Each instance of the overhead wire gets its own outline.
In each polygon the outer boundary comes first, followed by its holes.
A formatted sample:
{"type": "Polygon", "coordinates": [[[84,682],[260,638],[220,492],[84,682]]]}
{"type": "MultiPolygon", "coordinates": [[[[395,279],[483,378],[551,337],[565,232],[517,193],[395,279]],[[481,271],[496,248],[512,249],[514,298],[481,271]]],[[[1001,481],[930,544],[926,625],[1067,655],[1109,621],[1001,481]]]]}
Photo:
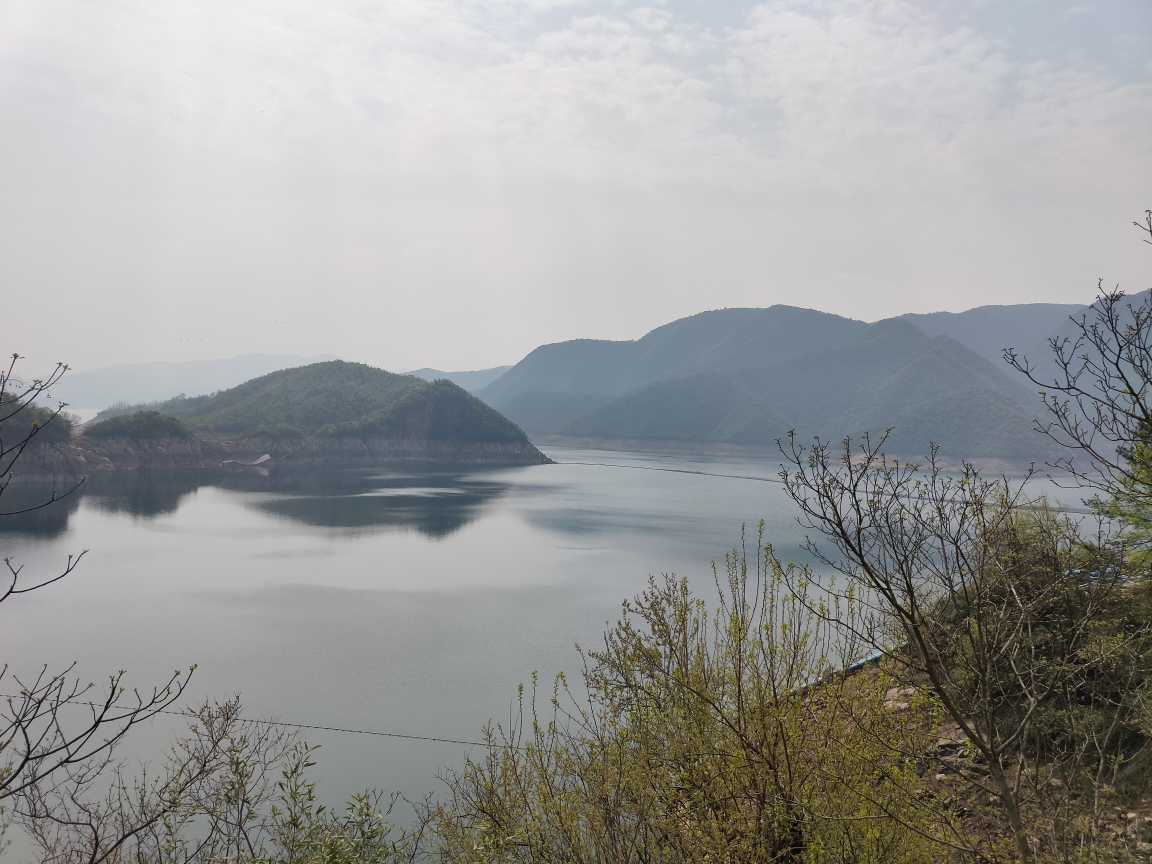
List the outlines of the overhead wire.
{"type": "MultiPolygon", "coordinates": [[[[783,485],[784,481],[779,478],[773,478],[750,475],[723,474],[697,470],[681,469],[652,466],[631,465],[622,463],[608,463],[573,461],[556,461],[556,464],[643,470],[733,479],[749,480],[783,485]]],[[[1051,509],[1061,512],[1081,514],[1091,514],[1096,511],[1087,508],[1058,504],[1050,505],[1051,509]]]]}
{"type": "MultiPolygon", "coordinates": [[[[238,718],[244,722],[251,723],[267,723],[271,725],[291,728],[324,731],[421,741],[488,747],[493,745],[485,742],[415,735],[410,734],[296,723],[277,719],[255,720],[248,718],[238,718]]],[[[195,718],[200,716],[195,712],[164,709],[146,711],[149,715],[158,714],[195,718]]],[[[79,701],[60,701],[55,703],[54,708],[67,705],[92,707],[105,705],[101,703],[79,701]]],[[[9,699],[24,698],[8,694],[0,694],[0,698],[9,699]]]]}

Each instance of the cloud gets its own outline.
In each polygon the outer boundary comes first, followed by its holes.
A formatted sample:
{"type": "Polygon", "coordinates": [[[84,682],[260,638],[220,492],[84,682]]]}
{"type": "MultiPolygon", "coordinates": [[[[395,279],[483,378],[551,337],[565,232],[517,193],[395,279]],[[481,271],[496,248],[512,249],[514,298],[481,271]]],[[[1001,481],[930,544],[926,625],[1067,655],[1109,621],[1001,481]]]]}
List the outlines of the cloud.
{"type": "Polygon", "coordinates": [[[211,334],[204,356],[253,350],[331,351],[392,366],[470,367],[513,361],[540,342],[583,335],[634,336],[673,317],[717,306],[792,302],[864,317],[989,303],[1084,298],[1104,260],[1130,279],[1141,265],[1112,226],[1126,226],[1152,190],[1145,152],[1152,125],[1152,70],[1107,65],[1108,32],[1081,46],[1070,29],[1047,56],[1023,49],[1018,17],[1001,26],[981,4],[851,0],[762,3],[741,11],[676,3],[269,0],[89,4],[73,0],[12,0],[0,10],[0,177],[0,290],[31,320],[45,290],[63,299],[54,325],[32,323],[28,338],[88,364],[169,356],[174,315],[211,334]],[[311,310],[296,333],[262,328],[255,317],[270,301],[311,310]]]}

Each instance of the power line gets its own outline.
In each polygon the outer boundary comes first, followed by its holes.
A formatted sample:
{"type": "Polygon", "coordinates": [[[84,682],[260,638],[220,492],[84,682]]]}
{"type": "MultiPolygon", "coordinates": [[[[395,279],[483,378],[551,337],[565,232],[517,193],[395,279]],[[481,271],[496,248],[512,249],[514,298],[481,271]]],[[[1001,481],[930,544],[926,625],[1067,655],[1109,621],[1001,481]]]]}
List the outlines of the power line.
{"type": "MultiPolygon", "coordinates": [[[[487,747],[494,746],[488,743],[457,739],[453,739],[397,733],[296,723],[278,720],[257,721],[246,718],[239,718],[244,722],[251,723],[266,722],[272,725],[301,729],[336,732],[401,739],[442,743],[449,743],[473,746],[487,747]]],[[[175,716],[199,718],[196,712],[161,709],[147,713],[152,714],[160,713],[175,716]]],[[[75,701],[56,702],[56,707],[66,705],[91,707],[105,704],[101,703],[75,701]]],[[[23,698],[0,693],[0,698],[12,699],[23,698]]]]}
{"type": "MultiPolygon", "coordinates": [[[[604,463],[566,461],[555,464],[614,468],[655,471],[731,479],[749,480],[783,485],[784,481],[778,478],[770,478],[748,475],[740,475],[724,474],[695,470],[633,465],[618,463],[604,463]]],[[[1050,506],[1052,510],[1078,514],[1091,514],[1096,511],[1086,508],[1059,504],[1050,506]]]]}
{"type": "Polygon", "coordinates": [[[769,478],[747,475],[739,475],[723,474],[693,470],[631,465],[615,463],[571,462],[556,462],[563,465],[575,465],[656,471],[733,479],[741,479],[780,484],[784,482],[777,478],[769,478]]]}
{"type": "MultiPolygon", "coordinates": [[[[269,720],[268,722],[274,725],[302,729],[339,732],[344,733],[412,740],[486,747],[493,745],[481,742],[397,733],[303,724],[274,720],[269,720]]],[[[199,716],[192,712],[184,712],[163,710],[158,713],[192,717],[199,716]]]]}

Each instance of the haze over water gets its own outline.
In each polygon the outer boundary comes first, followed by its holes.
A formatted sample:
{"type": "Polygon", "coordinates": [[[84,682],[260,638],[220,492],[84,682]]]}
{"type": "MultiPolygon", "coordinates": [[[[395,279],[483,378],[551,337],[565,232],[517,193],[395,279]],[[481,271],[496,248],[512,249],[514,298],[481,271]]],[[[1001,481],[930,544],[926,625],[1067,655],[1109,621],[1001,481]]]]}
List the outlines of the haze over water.
{"type": "MultiPolygon", "coordinates": [[[[783,560],[804,560],[794,509],[775,480],[778,460],[664,456],[550,448],[557,465],[510,468],[371,468],[156,474],[125,472],[91,478],[82,494],[39,512],[35,519],[4,519],[7,552],[34,574],[52,574],[68,554],[91,548],[78,570],[65,581],[5,604],[5,657],[21,674],[78,661],[79,677],[97,682],[124,668],[132,685],[153,685],[177,668],[199,663],[186,703],[241,693],[246,715],[306,724],[476,741],[489,718],[506,719],[518,685],[538,669],[546,696],[558,670],[578,678],[576,643],[595,648],[607,622],[617,619],[621,601],[642,589],[649,574],[672,572],[690,577],[701,596],[711,599],[711,563],[739,542],[741,525],[767,519],[767,534],[783,560]]],[[[437,770],[459,765],[467,746],[311,730],[324,796],[333,801],[370,786],[417,795],[438,789],[437,770]]],[[[151,734],[134,738],[132,755],[158,757],[172,727],[160,722],[151,734]]]]}

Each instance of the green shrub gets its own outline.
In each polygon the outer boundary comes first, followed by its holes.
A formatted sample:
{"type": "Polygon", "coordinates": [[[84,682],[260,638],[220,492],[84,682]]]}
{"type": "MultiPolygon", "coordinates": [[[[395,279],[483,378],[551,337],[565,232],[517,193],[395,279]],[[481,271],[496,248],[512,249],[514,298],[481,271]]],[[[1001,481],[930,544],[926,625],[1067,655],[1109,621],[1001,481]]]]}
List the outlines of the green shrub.
{"type": "Polygon", "coordinates": [[[31,443],[52,443],[70,440],[76,417],[64,411],[57,412],[32,404],[19,409],[14,413],[7,411],[11,416],[4,424],[0,432],[5,439],[18,440],[33,433],[31,443]]]}
{"type": "Polygon", "coordinates": [[[124,438],[134,440],[151,440],[169,438],[189,438],[189,432],[182,422],[176,418],[148,410],[112,418],[96,423],[85,429],[85,436],[91,438],[124,438]]]}

